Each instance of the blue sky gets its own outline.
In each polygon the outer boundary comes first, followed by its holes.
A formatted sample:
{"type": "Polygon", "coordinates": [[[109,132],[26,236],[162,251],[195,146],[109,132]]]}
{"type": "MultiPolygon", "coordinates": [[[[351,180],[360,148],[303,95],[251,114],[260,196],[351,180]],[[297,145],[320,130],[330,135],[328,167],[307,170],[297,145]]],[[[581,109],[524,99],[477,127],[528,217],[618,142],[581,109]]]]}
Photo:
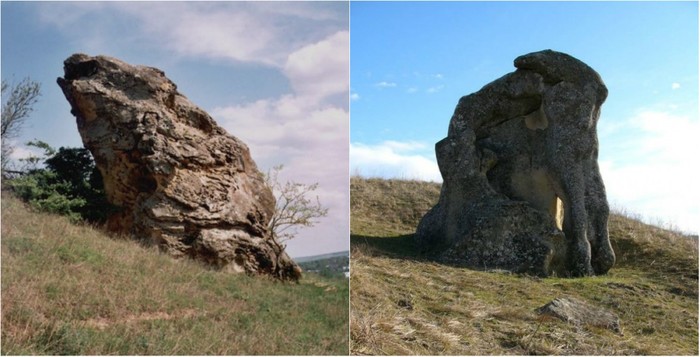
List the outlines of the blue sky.
{"type": "Polygon", "coordinates": [[[349,249],[348,139],[349,35],[348,3],[282,3],[268,2],[242,3],[184,2],[152,3],[130,2],[2,2],[2,79],[17,82],[27,76],[42,84],[42,95],[17,144],[14,157],[19,158],[30,153],[22,144],[35,138],[45,141],[55,147],[74,147],[82,145],[70,108],[56,83],[56,78],[63,75],[63,61],[73,53],[101,54],[119,58],[130,63],[159,67],[178,85],[178,90],[213,116],[218,123],[247,144],[260,169],[265,171],[277,164],[286,165],[280,176],[284,180],[321,184],[317,192],[322,203],[330,208],[329,215],[313,228],[301,230],[298,238],[288,242],[288,252],[295,257],[319,254],[349,249]]]}
{"type": "Polygon", "coordinates": [[[352,174],[442,181],[434,157],[434,143],[445,137],[449,121],[459,98],[514,70],[513,61],[519,55],[545,49],[552,49],[570,54],[585,62],[600,73],[611,93],[603,106],[598,130],[601,168],[611,205],[641,215],[651,222],[669,224],[696,234],[700,229],[699,217],[698,162],[700,126],[698,119],[698,2],[353,2],[351,6],[351,126],[350,170],[352,174]]]}

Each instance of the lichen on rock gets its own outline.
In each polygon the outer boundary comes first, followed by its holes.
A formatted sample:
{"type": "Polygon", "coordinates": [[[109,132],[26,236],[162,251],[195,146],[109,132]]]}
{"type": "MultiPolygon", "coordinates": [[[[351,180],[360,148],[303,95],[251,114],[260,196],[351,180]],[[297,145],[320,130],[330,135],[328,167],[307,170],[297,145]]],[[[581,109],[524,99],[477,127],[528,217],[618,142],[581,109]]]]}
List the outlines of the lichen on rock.
{"type": "Polygon", "coordinates": [[[488,84],[478,91],[461,98],[450,121],[447,137],[436,144],[436,156],[443,180],[439,203],[425,215],[417,228],[415,239],[423,249],[435,252],[441,260],[478,268],[502,269],[539,275],[581,276],[606,273],[614,264],[615,256],[609,241],[607,223],[609,211],[604,186],[597,163],[598,147],[596,128],[602,104],[607,96],[607,89],[597,72],[584,63],[567,54],[546,50],[521,56],[515,59],[516,70],[488,84]]]}
{"type": "Polygon", "coordinates": [[[175,257],[191,257],[221,269],[238,272],[268,274],[283,279],[297,280],[302,272],[275,240],[267,227],[275,209],[275,200],[244,143],[224,130],[205,112],[177,91],[176,85],[158,68],[131,65],[112,57],[75,54],[64,61],[64,77],[56,80],[72,108],[84,146],[90,150],[102,175],[108,200],[121,209],[108,220],[109,230],[130,234],[143,241],[155,244],[175,257]]]}

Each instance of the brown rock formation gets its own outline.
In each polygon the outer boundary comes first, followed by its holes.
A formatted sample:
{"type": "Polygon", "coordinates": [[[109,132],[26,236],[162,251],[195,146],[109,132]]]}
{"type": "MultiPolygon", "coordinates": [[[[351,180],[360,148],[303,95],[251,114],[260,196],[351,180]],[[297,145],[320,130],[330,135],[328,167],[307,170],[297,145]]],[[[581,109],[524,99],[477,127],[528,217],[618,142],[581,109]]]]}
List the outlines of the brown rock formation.
{"type": "Polygon", "coordinates": [[[115,58],[74,54],[64,62],[65,77],[57,80],[71,106],[85,147],[90,150],[103,177],[108,200],[122,209],[107,222],[110,229],[131,234],[139,239],[156,244],[175,257],[188,256],[229,271],[268,274],[284,279],[298,279],[301,271],[273,238],[267,226],[275,210],[275,200],[244,143],[220,128],[209,115],[178,92],[175,84],[156,68],[130,65],[115,58]]]}
{"type": "Polygon", "coordinates": [[[605,190],[597,163],[598,147],[596,128],[601,106],[607,96],[607,89],[597,73],[584,63],[566,54],[547,50],[518,57],[515,61],[516,70],[488,84],[477,92],[461,98],[450,122],[448,136],[436,144],[436,155],[444,182],[438,204],[424,216],[417,229],[415,238],[423,248],[437,250],[441,259],[474,267],[504,269],[541,275],[553,274],[575,276],[606,273],[614,264],[615,256],[609,241],[607,228],[608,208],[605,190]],[[560,220],[563,202],[563,226],[560,220]]]}

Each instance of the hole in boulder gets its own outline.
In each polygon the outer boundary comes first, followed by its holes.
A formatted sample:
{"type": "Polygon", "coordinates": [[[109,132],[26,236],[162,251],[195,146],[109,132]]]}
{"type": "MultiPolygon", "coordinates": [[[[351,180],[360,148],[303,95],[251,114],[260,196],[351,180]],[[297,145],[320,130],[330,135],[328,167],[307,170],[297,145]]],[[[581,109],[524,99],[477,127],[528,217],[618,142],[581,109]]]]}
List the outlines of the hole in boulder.
{"type": "Polygon", "coordinates": [[[553,217],[555,221],[557,228],[561,230],[563,229],[564,212],[564,208],[562,200],[556,195],[550,208],[550,213],[553,217]]]}

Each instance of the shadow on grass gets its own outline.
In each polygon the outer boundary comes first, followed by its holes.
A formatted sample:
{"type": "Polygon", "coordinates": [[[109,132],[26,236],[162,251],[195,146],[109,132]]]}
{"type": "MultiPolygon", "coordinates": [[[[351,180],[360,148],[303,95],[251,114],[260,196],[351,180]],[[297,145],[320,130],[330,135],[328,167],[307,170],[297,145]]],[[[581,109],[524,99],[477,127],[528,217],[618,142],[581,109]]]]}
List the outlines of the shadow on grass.
{"type": "Polygon", "coordinates": [[[393,258],[416,260],[426,260],[426,256],[420,253],[413,239],[414,234],[401,235],[385,237],[379,237],[351,234],[351,248],[360,250],[365,254],[376,256],[381,256],[393,258]]]}
{"type": "MultiPolygon", "coordinates": [[[[697,282],[698,272],[697,263],[668,256],[669,253],[661,249],[646,246],[642,243],[630,239],[620,238],[613,235],[610,240],[617,257],[616,267],[638,270],[640,266],[650,266],[654,265],[654,269],[641,269],[649,279],[659,280],[665,280],[666,285],[674,285],[689,286],[689,290],[697,293],[697,282]],[[670,273],[674,277],[671,279],[667,278],[670,273]],[[659,279],[660,275],[665,279],[659,279]]],[[[440,247],[436,247],[429,252],[421,251],[416,245],[413,234],[407,234],[391,236],[375,236],[351,234],[351,252],[357,252],[363,255],[428,262],[432,262],[444,265],[479,271],[488,270],[442,261],[438,258],[440,247]]]]}

